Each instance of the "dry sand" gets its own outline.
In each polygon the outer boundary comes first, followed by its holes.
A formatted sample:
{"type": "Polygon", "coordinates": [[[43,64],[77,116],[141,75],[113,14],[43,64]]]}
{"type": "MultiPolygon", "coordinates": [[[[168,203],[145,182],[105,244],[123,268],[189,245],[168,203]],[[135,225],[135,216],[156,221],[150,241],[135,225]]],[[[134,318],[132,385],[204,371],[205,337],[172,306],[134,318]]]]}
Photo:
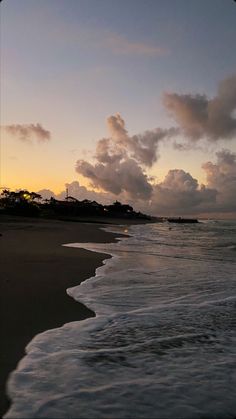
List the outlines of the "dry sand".
{"type": "MultiPolygon", "coordinates": [[[[35,335],[43,331],[60,326],[71,321],[80,320],[95,315],[82,304],[75,301],[66,294],[66,289],[77,285],[82,281],[94,275],[95,270],[108,256],[80,249],[65,247],[60,245],[73,242],[110,242],[115,240],[115,235],[100,230],[101,225],[93,223],[89,224],[83,223],[52,220],[32,219],[21,217],[9,217],[0,215],[0,284],[1,288],[0,297],[0,336],[1,340],[0,369],[1,373],[0,386],[0,412],[1,416],[7,409],[9,404],[5,391],[6,381],[10,372],[15,369],[18,362],[24,355],[24,348],[35,335]]],[[[124,220],[114,220],[115,223],[124,224],[124,220]]]]}

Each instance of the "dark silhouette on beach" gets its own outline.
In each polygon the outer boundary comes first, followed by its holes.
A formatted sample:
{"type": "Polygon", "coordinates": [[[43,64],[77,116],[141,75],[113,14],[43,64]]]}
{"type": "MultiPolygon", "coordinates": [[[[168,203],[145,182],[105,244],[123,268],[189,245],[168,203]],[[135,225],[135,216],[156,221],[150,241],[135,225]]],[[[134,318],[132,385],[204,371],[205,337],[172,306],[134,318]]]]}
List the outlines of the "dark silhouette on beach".
{"type": "Polygon", "coordinates": [[[43,201],[42,196],[34,192],[30,192],[26,190],[21,190],[17,192],[12,192],[5,189],[2,193],[2,197],[0,200],[0,207],[2,212],[6,214],[29,216],[38,216],[48,218],[90,216],[107,217],[105,218],[113,217],[133,219],[140,219],[151,220],[151,217],[143,213],[134,211],[130,205],[121,203],[117,201],[110,205],[103,205],[95,201],[91,201],[86,199],[81,201],[71,196],[67,196],[64,200],[58,200],[52,197],[43,201]]]}
{"type": "Polygon", "coordinates": [[[185,223],[196,223],[199,221],[193,218],[173,217],[155,217],[139,212],[134,211],[133,207],[127,204],[123,204],[117,201],[109,205],[103,205],[97,202],[86,199],[81,201],[72,196],[66,196],[64,200],[58,200],[53,197],[43,200],[41,195],[37,193],[25,190],[21,190],[17,192],[10,191],[6,189],[1,193],[0,204],[0,213],[6,214],[54,219],[60,219],[70,221],[79,221],[80,216],[82,219],[89,218],[91,222],[98,217],[99,220],[103,219],[109,223],[109,219],[116,218],[135,220],[142,220],[156,222],[185,223]]]}

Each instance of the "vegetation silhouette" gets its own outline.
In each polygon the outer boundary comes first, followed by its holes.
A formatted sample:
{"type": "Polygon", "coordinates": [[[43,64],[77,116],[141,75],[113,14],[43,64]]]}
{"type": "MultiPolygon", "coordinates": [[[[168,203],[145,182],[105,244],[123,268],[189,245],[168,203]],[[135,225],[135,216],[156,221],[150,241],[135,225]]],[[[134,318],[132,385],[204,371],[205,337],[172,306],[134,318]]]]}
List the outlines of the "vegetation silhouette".
{"type": "Polygon", "coordinates": [[[99,218],[103,223],[102,219],[116,218],[136,220],[143,220],[155,222],[165,222],[182,224],[183,223],[196,223],[199,221],[193,218],[171,217],[155,217],[139,212],[134,211],[133,207],[127,204],[122,204],[121,202],[117,201],[110,205],[103,205],[95,201],[92,201],[85,199],[81,201],[72,196],[68,196],[63,200],[58,200],[53,197],[44,200],[40,194],[26,190],[22,190],[15,192],[4,189],[0,197],[0,214],[4,214],[25,216],[60,219],[71,221],[79,221],[79,217],[86,218],[86,216],[89,220],[99,218]]]}
{"type": "Polygon", "coordinates": [[[134,211],[133,207],[127,204],[123,204],[117,201],[110,205],[103,205],[95,201],[92,201],[85,199],[81,201],[71,196],[67,196],[64,200],[58,200],[53,197],[43,200],[41,195],[34,192],[30,192],[27,190],[22,190],[15,192],[4,189],[1,195],[0,202],[0,209],[1,213],[14,215],[43,217],[48,218],[89,216],[105,217],[107,218],[112,217],[134,219],[140,219],[151,220],[152,217],[142,213],[134,211]]]}

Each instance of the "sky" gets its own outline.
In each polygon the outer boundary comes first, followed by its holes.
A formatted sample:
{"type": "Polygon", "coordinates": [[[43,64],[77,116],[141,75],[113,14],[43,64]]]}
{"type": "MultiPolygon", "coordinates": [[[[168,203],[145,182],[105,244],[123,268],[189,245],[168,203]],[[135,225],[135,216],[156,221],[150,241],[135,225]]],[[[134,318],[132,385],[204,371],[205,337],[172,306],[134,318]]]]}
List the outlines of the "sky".
{"type": "Polygon", "coordinates": [[[182,0],[168,2],[164,0],[41,0],[2,0],[1,5],[1,188],[22,189],[41,192],[44,197],[51,195],[63,198],[67,187],[70,194],[80,199],[88,198],[103,202],[118,200],[131,203],[135,208],[157,215],[194,214],[230,217],[236,216],[236,57],[235,50],[236,28],[236,2],[232,0],[182,0]]]}

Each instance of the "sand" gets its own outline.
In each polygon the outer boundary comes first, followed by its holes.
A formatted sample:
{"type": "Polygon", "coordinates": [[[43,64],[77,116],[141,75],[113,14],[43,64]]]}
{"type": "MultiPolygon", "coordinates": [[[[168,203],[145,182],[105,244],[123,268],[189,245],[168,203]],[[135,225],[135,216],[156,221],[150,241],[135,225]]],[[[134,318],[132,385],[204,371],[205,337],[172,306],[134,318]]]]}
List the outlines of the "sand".
{"type": "MultiPolygon", "coordinates": [[[[0,368],[1,373],[0,384],[0,416],[7,410],[9,403],[6,394],[6,382],[10,372],[16,368],[18,362],[25,354],[24,349],[29,342],[36,334],[52,328],[59,327],[68,322],[95,316],[93,312],[67,295],[65,289],[77,285],[82,281],[94,275],[96,269],[109,256],[79,249],[60,246],[63,244],[75,242],[110,242],[115,240],[115,235],[100,230],[101,224],[91,223],[71,222],[52,220],[32,219],[24,217],[9,217],[0,215],[0,276],[1,280],[0,305],[0,337],[1,341],[0,368]]],[[[114,220],[115,223],[124,224],[122,220],[114,220]]]]}

